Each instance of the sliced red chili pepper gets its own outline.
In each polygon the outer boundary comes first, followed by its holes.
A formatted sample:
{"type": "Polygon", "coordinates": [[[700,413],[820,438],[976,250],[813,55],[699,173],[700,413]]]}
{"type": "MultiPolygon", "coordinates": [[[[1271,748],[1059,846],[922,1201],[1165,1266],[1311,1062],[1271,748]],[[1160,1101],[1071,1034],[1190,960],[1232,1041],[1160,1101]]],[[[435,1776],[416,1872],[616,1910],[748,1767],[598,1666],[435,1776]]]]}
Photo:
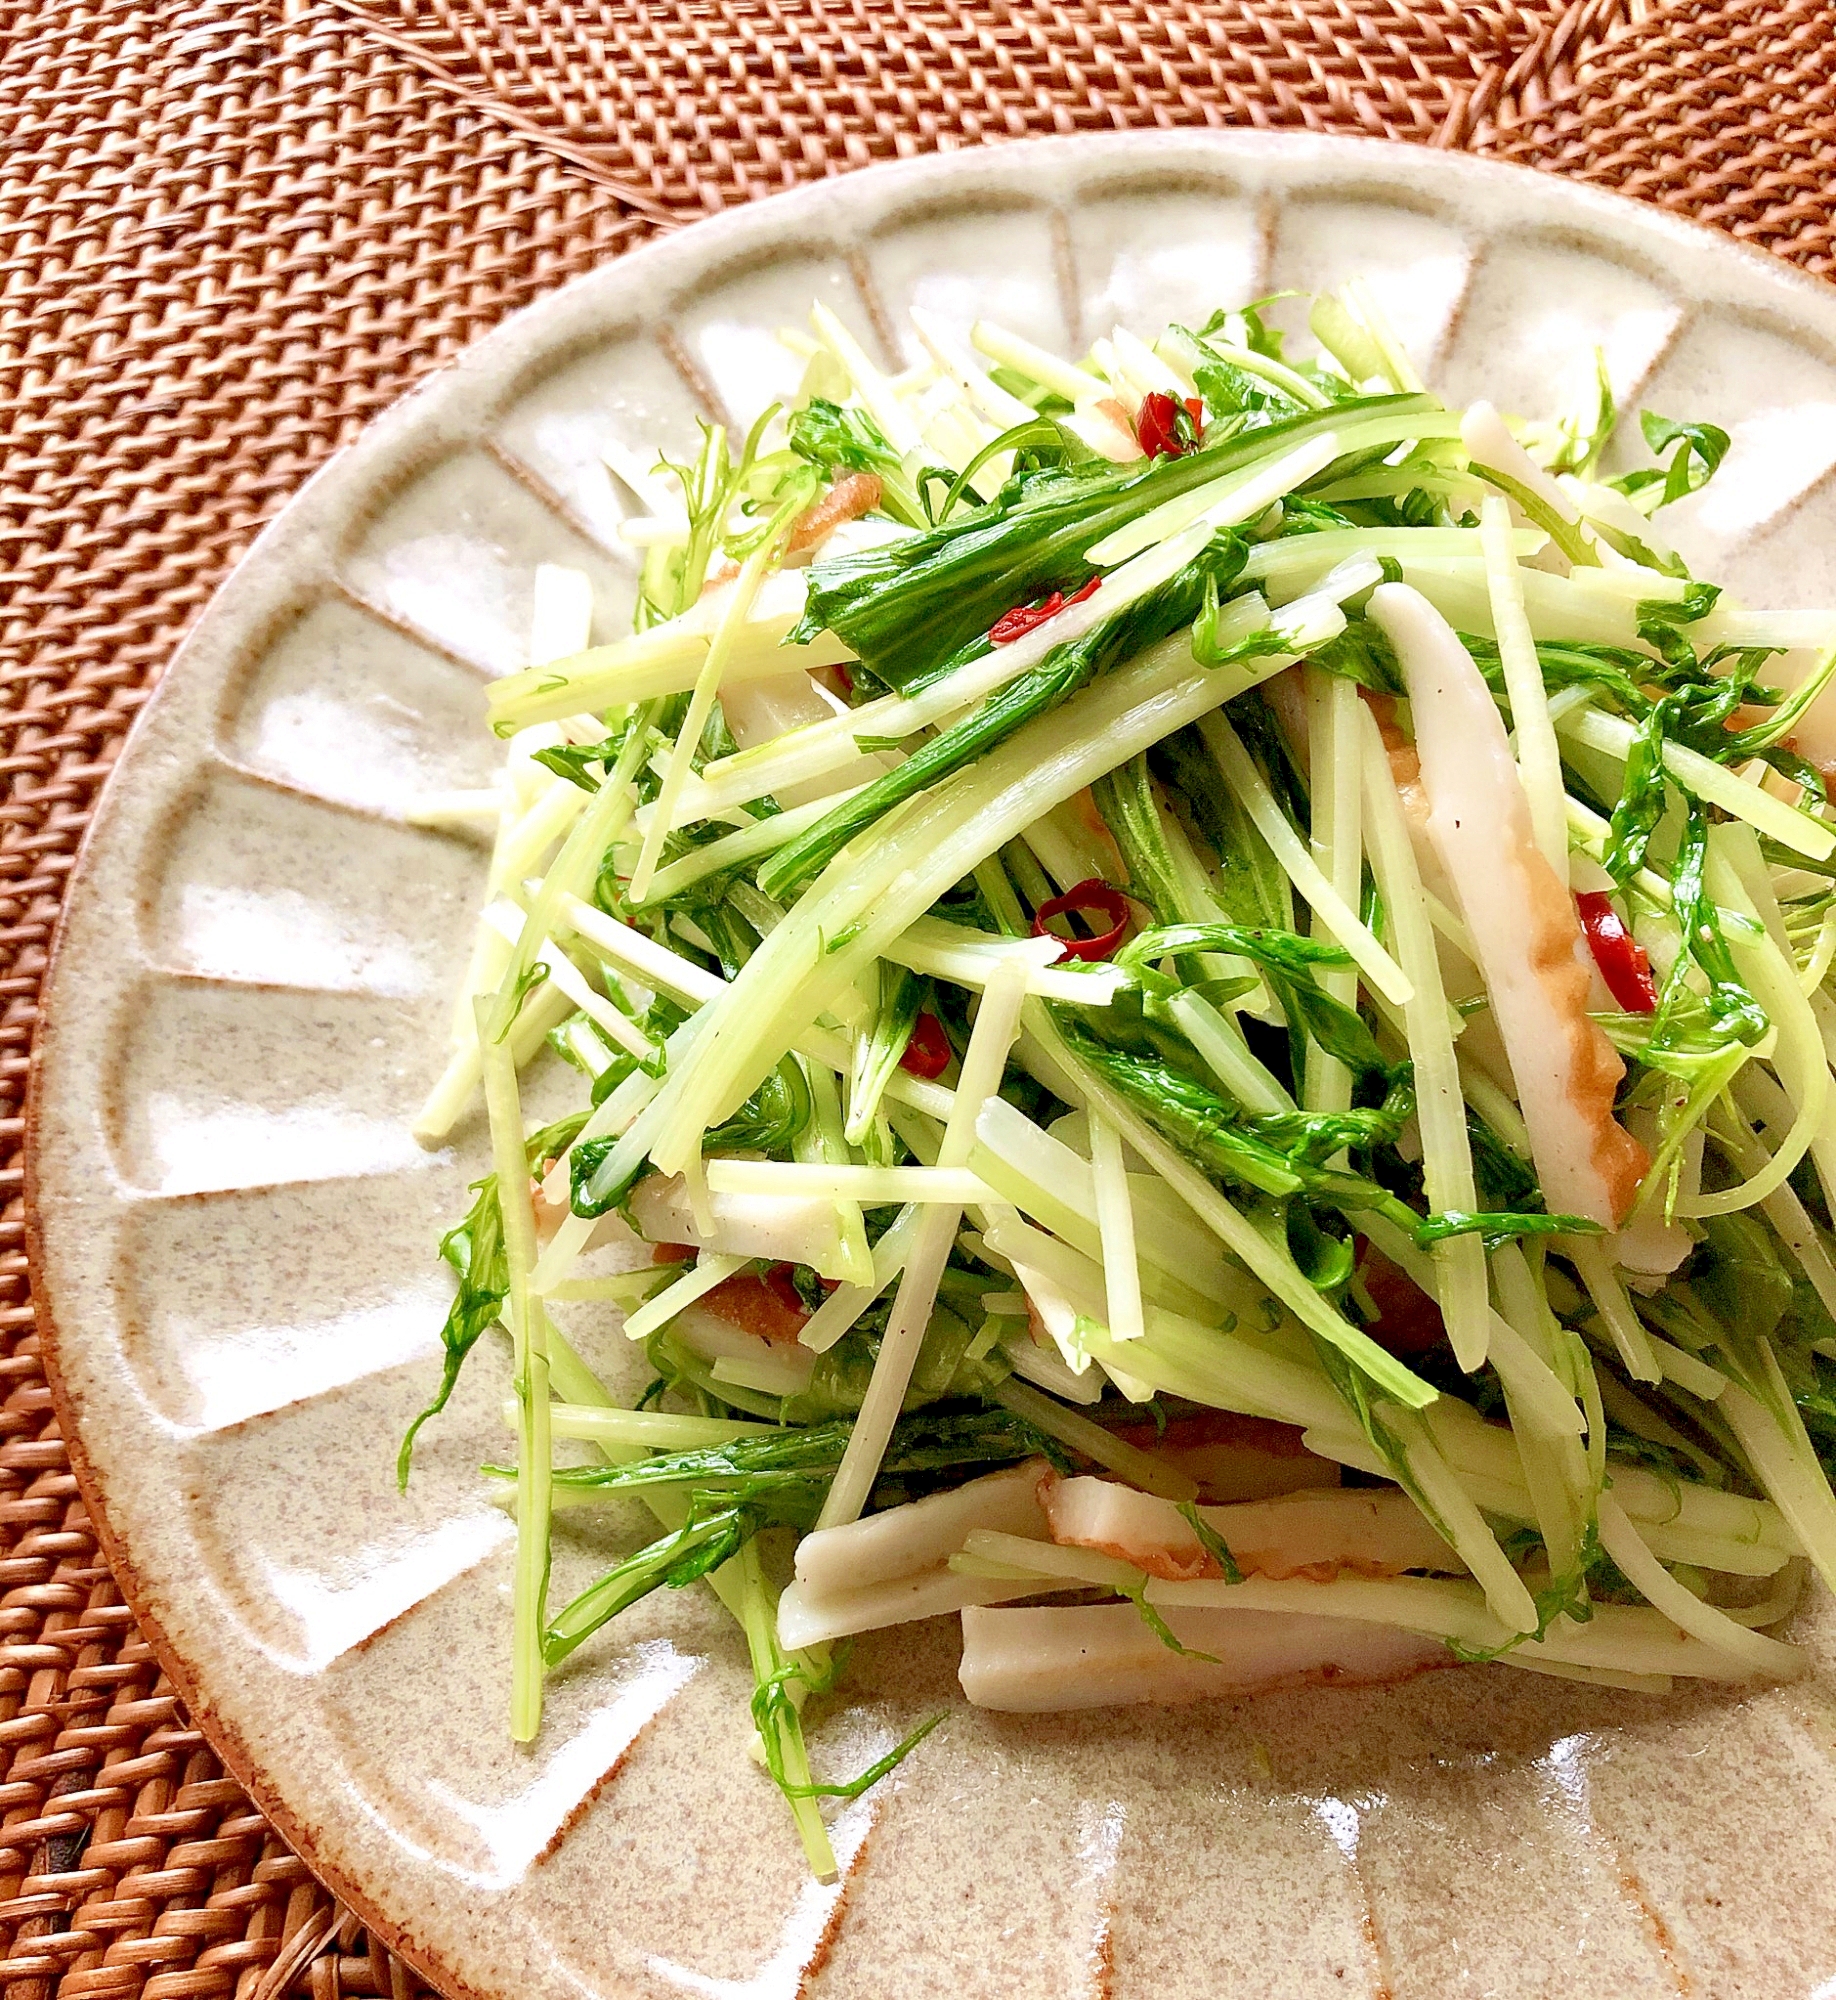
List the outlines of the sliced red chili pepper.
{"type": "Polygon", "coordinates": [[[1650,1014],[1656,1010],[1657,996],[1648,955],[1624,923],[1606,892],[1577,892],[1575,899],[1583,932],[1603,980],[1616,1002],[1628,1013],[1650,1014]]]}
{"type": "Polygon", "coordinates": [[[836,662],[833,667],[833,671],[840,685],[844,697],[852,698],[855,684],[848,665],[844,662],[836,662]]]}
{"type": "Polygon", "coordinates": [[[900,1068],[921,1080],[932,1081],[944,1072],[952,1058],[952,1047],[940,1021],[932,1012],[924,1011],[917,1016],[911,1035],[900,1058],[900,1068]]]}
{"type": "Polygon", "coordinates": [[[1199,397],[1186,398],[1182,404],[1164,392],[1150,392],[1143,398],[1136,422],[1136,439],[1144,454],[1151,458],[1180,456],[1196,448],[1204,420],[1204,404],[1199,397]]]}
{"type": "Polygon", "coordinates": [[[1102,580],[1094,575],[1069,598],[1057,589],[1038,604],[1017,606],[1005,613],[990,630],[988,636],[991,644],[998,646],[1009,644],[1023,637],[1065,609],[1090,597],[1102,580]]]}
{"type": "Polygon", "coordinates": [[[1062,592],[1056,590],[1037,605],[1013,607],[990,628],[988,635],[991,645],[1000,646],[1013,643],[1064,607],[1062,592]]]}
{"type": "Polygon", "coordinates": [[[1050,937],[1061,946],[1063,955],[1089,962],[1107,960],[1123,939],[1129,922],[1129,901],[1123,892],[1099,878],[1088,878],[1063,894],[1039,904],[1032,928],[1034,936],[1050,937]],[[1050,918],[1073,915],[1105,918],[1111,928],[1090,938],[1070,936],[1050,928],[1050,918]]]}
{"type": "Polygon", "coordinates": [[[1163,392],[1151,392],[1143,397],[1136,419],[1136,439],[1143,453],[1151,458],[1180,455],[1183,449],[1177,430],[1178,405],[1173,397],[1163,392]]]}

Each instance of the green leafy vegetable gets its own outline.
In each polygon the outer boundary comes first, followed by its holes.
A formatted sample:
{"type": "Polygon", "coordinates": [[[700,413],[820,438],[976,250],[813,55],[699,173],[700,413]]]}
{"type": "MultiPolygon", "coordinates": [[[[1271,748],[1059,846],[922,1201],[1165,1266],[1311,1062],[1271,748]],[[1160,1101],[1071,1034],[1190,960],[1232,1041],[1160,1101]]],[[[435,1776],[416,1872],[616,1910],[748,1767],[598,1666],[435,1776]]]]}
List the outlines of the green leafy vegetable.
{"type": "Polygon", "coordinates": [[[1488,1249],[1510,1239],[1537,1236],[1602,1235],[1601,1224],[1576,1215],[1508,1211],[1464,1212],[1448,1210],[1432,1215],[1416,1225],[1416,1242],[1425,1246],[1461,1235],[1478,1234],[1485,1238],[1488,1249]]]}
{"type": "Polygon", "coordinates": [[[928,981],[901,965],[882,960],[878,973],[878,1001],[871,1033],[856,1042],[854,1066],[850,1077],[848,1115],[844,1136],[850,1143],[861,1144],[870,1130],[888,1081],[900,1066],[930,990],[928,981]]]}
{"type": "Polygon", "coordinates": [[[1217,587],[1240,573],[1247,553],[1235,536],[1222,535],[1165,586],[1130,604],[1083,635],[1054,648],[1038,665],[993,694],[972,713],[921,744],[893,770],[876,779],[776,853],[759,872],[760,887],[780,899],[798,890],[858,832],[896,805],[975,760],[1027,722],[1059,705],[1092,679],[1192,621],[1202,602],[1215,603],[1217,587]]]}
{"type": "Polygon", "coordinates": [[[1710,423],[1678,423],[1648,411],[1641,412],[1640,424],[1648,448],[1659,457],[1673,446],[1677,446],[1667,466],[1634,470],[1610,482],[1650,513],[1701,489],[1719,468],[1731,444],[1729,433],[1710,423]]]}
{"type": "MultiPolygon", "coordinates": [[[[1185,455],[1138,465],[1045,470],[1015,477],[987,507],[908,539],[811,565],[807,614],[795,637],[830,629],[852,646],[871,671],[889,686],[904,692],[914,676],[986,631],[1012,606],[1033,601],[1056,587],[1076,586],[1089,571],[1083,552],[1100,539],[1158,505],[1343,422],[1343,412],[1311,412],[1185,455]]],[[[1421,397],[1367,398],[1357,406],[1367,414],[1432,412],[1432,399],[1421,397]]]]}
{"type": "Polygon", "coordinates": [[[1203,1519],[1194,1503],[1179,1503],[1178,1511],[1195,1533],[1205,1551],[1218,1565],[1226,1582],[1234,1584],[1243,1582],[1243,1574],[1232,1553],[1222,1536],[1203,1519]]]}
{"type": "Polygon", "coordinates": [[[724,1564],[769,1521],[768,1510],[750,1501],[728,1501],[709,1494],[695,1494],[683,1525],[650,1543],[577,1595],[550,1623],[543,1640],[544,1661],[550,1666],[558,1665],[618,1613],[660,1587],[681,1588],[724,1564]]]}
{"type": "Polygon", "coordinates": [[[1060,1010],[1060,1031],[1079,1056],[1112,1087],[1136,1105],[1205,1172],[1278,1198],[1301,1193],[1347,1212],[1381,1213],[1412,1234],[1421,1220],[1386,1187],[1366,1176],[1320,1164],[1357,1138],[1393,1138],[1405,1112],[1400,1102],[1380,1123],[1359,1121],[1355,1114],[1295,1112],[1268,1116],[1249,1115],[1197,1076],[1161,1058],[1102,1042],[1067,1010],[1060,1010]]]}
{"type": "Polygon", "coordinates": [[[1707,1020],[1716,1040],[1737,1042],[1750,1049],[1764,1039],[1771,1026],[1770,1019],[1739,974],[1720,926],[1719,914],[1704,885],[1708,829],[1707,810],[1693,802],[1689,805],[1672,880],[1673,906],[1684,945],[1660,993],[1654,1039],[1661,1045],[1671,1024],[1695,998],[1687,982],[1691,967],[1700,972],[1707,986],[1707,1020]]]}
{"type": "Polygon", "coordinates": [[[792,1690],[807,1681],[807,1670],[793,1661],[755,1687],[750,1710],[764,1747],[767,1769],[780,1791],[793,1800],[831,1797],[846,1800],[857,1799],[897,1768],[947,1717],[941,1711],[914,1727],[897,1745],[850,1780],[835,1782],[800,1781],[790,1778],[778,1744],[786,1712],[794,1716],[792,1690]]]}
{"type": "Polygon", "coordinates": [[[1155,959],[1183,953],[1204,951],[1246,958],[1259,966],[1270,981],[1291,1024],[1358,1075],[1387,1070],[1368,1025],[1355,1012],[1323,991],[1312,976],[1318,967],[1350,964],[1349,954],[1331,943],[1291,932],[1224,924],[1181,924],[1145,930],[1117,955],[1117,962],[1139,975],[1155,959]]]}
{"type": "MultiPolygon", "coordinates": [[[[407,1490],[415,1442],[423,1426],[446,1408],[465,1362],[478,1340],[499,1319],[510,1285],[496,1175],[491,1174],[472,1184],[475,1201],[465,1217],[442,1237],[438,1253],[458,1274],[458,1288],[441,1331],[443,1361],[441,1381],[432,1400],[412,1421],[399,1448],[396,1471],[399,1490],[407,1490]]],[[[542,1128],[528,1138],[526,1152],[532,1168],[564,1151],[584,1124],[587,1114],[577,1113],[542,1128]]]]}
{"type": "Polygon", "coordinates": [[[609,738],[600,743],[588,745],[561,744],[539,748],[533,754],[533,760],[588,793],[597,792],[607,771],[616,760],[618,745],[609,738]],[[597,775],[591,774],[595,765],[599,768],[597,775]]]}
{"type": "MultiPolygon", "coordinates": [[[[556,1468],[556,1485],[604,1491],[657,1486],[734,1487],[748,1500],[789,1488],[819,1494],[840,1462],[852,1431],[851,1421],[812,1424],[696,1450],[664,1454],[620,1464],[556,1468]]],[[[930,1472],[975,1463],[1000,1463],[1034,1456],[1063,1457],[1030,1425],[1010,1412],[997,1407],[972,1411],[924,1410],[898,1420],[881,1469],[888,1476],[930,1472]]]]}
{"type": "Polygon", "coordinates": [[[848,473],[872,474],[881,481],[881,510],[906,527],[921,528],[927,521],[906,466],[866,411],[816,396],[792,417],[789,428],[790,450],[833,479],[848,473]]]}

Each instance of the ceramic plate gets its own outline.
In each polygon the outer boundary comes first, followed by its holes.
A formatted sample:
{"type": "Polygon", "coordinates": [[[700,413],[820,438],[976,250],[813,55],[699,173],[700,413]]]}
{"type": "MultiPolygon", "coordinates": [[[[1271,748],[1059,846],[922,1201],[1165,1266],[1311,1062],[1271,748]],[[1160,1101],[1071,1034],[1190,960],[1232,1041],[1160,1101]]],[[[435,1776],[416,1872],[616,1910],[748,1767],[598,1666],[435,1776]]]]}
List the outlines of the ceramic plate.
{"type": "MultiPolygon", "coordinates": [[[[954,1620],[863,1641],[841,1694],[811,1712],[818,1766],[851,1771],[942,1705],[951,1715],[893,1779],[835,1816],[841,1883],[813,1885],[776,1792],[747,1759],[749,1678],[738,1633],[699,1589],[647,1599],[554,1679],[540,1742],[519,1752],[506,1736],[511,1534],[475,1469],[504,1450],[505,1357],[486,1343],[398,1498],[394,1446],[431,1383],[447,1285],[432,1246],[486,1157],[480,1121],[428,1156],[407,1126],[436,1069],[484,875],[480,851],[399,817],[410,792],[487,781],[481,682],[521,663],[536,562],[572,563],[594,578],[603,637],[622,630],[635,584],[601,447],[687,449],[698,407],[742,423],[795,381],[771,330],[823,299],[890,359],[909,302],[957,323],[985,313],[1066,351],[1121,321],[1143,332],[1266,292],[1367,276],[1432,382],[1548,415],[1585,393],[1600,346],[1620,396],[1729,427],[1735,444],[1715,485],[1677,511],[1689,554],[1757,605],[1836,598],[1836,295],[1722,239],[1554,180],[1402,147],[1250,136],[1145,134],[1004,147],[866,171],[709,222],[622,259],[520,314],[338,458],[266,533],[174,664],[103,803],[67,913],[38,1053],[33,1164],[40,1299],[73,1457],[120,1579],[224,1758],[326,1880],[450,1992],[492,2000],[625,1996],[1226,2000],[1230,1997],[1836,1995],[1836,1619],[1823,1598],[1800,1621],[1830,1669],[1787,1692],[1618,1696],[1495,1667],[1441,1673],[1400,1688],[1059,1719],[982,1714],[957,1696],[954,1620]]],[[[615,1514],[557,1556],[562,1595],[647,1531],[615,1514]]],[[[615,1328],[576,1318],[574,1334],[627,1387],[635,1362],[615,1328]]]]}

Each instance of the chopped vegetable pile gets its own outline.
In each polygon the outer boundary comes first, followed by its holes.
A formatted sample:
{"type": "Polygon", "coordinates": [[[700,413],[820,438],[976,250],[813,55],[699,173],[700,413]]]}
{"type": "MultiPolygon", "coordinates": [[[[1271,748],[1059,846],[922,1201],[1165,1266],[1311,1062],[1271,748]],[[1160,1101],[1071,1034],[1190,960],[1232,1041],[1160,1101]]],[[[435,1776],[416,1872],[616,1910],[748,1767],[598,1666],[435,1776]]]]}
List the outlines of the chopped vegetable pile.
{"type": "Polygon", "coordinates": [[[495,1168],[442,1248],[459,1275],[434,1415],[481,1335],[502,1324],[515,1357],[504,1495],[516,1518],[512,1733],[537,1734],[545,1674],[648,1592],[706,1577],[745,1630],[760,1746],[819,1876],[835,1867],[816,1800],[872,1784],[918,1739],[843,1782],[815,1781],[799,1720],[857,1632],[960,1611],[968,1697],[1012,1710],[1169,1700],[1482,1661],[1656,1694],[1677,1680],[1784,1680],[1807,1662],[1780,1636],[1813,1570],[1836,1584],[1836,1094],[1836,832],[1823,789],[1836,743],[1836,612],[1752,612],[1688,570],[1659,523],[1717,470],[1726,433],[1644,414],[1642,469],[1606,476],[1614,401],[1554,424],[1449,407],[1425,389],[1364,286],[1313,299],[1298,359],[1261,301],[1145,342],[1120,328],[1073,364],[987,322],[964,335],[915,313],[922,362],[889,375],[818,305],[798,394],[738,438],[707,424],[694,463],[615,461],[641,584],[631,636],[594,647],[585,577],[539,571],[531,666],[488,691],[508,759],[492,791],[423,801],[418,818],[489,831],[491,883],[446,1061],[417,1129],[437,1145],[483,1102],[495,1168]],[[549,1596],[550,1550],[574,1509],[637,1498],[657,1534],[566,1604],[549,1596]],[[619,1408],[577,1350],[578,1317],[611,1304],[655,1376],[636,1408],[619,1408]],[[577,1072],[571,1115],[530,1133],[521,1101],[535,1065],[577,1072]]]}

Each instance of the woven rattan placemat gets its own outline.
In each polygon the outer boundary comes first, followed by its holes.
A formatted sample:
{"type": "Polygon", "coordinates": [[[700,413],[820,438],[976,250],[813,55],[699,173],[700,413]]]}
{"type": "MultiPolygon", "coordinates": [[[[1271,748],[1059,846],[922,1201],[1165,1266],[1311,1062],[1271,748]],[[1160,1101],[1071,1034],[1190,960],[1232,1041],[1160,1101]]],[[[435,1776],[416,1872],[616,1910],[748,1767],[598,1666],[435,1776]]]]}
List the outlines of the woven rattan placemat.
{"type": "Polygon", "coordinates": [[[0,1141],[7,1206],[0,1234],[0,1947],[0,2000],[181,2000],[421,1993],[420,1983],[337,1911],[193,1730],[98,1556],[56,1427],[37,1351],[22,1239],[19,1111],[48,939],[82,830],[133,714],[184,630],[264,521],[365,421],[517,306],[655,231],[809,177],[928,149],[1087,129],[1216,123],[1364,133],[1485,152],[1644,196],[1828,273],[1836,224],[1836,0],[1654,6],[1643,0],[1424,0],[724,0],[0,0],[0,535],[0,1141]]]}

